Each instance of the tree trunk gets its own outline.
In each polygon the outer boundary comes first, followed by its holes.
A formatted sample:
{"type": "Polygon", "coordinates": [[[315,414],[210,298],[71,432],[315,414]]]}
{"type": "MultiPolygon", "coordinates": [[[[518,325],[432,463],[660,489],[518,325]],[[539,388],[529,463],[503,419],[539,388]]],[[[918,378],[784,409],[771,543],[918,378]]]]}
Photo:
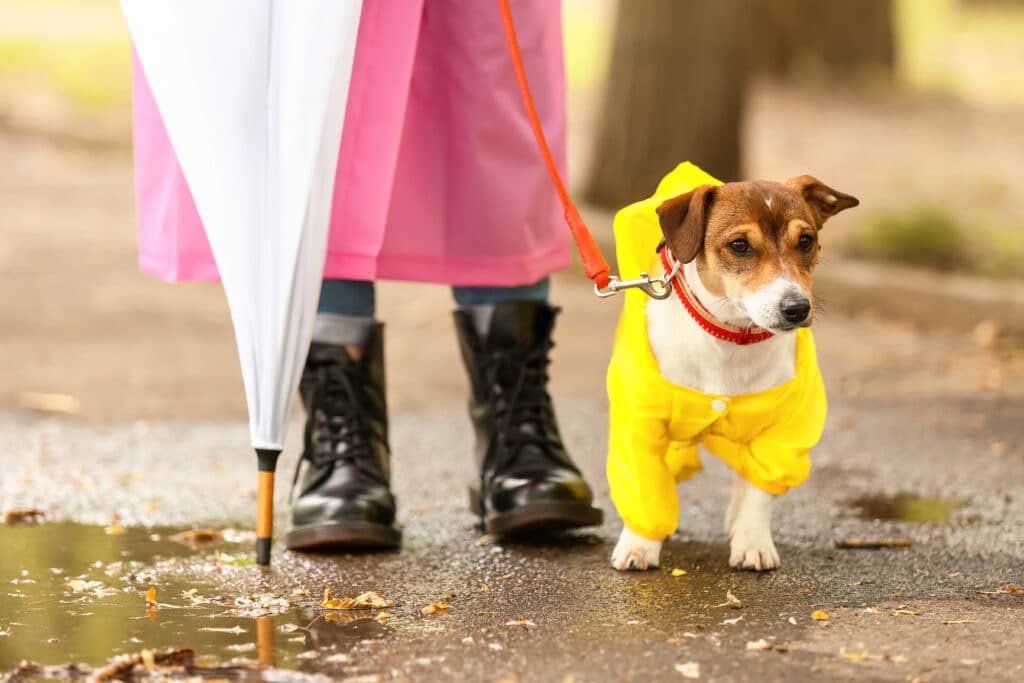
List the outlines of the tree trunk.
{"type": "Polygon", "coordinates": [[[680,162],[689,159],[723,180],[738,180],[740,167],[740,126],[746,77],[743,0],[620,0],[603,108],[597,132],[595,152],[583,195],[588,202],[616,208],[651,195],[662,176],[680,162]]]}
{"type": "Polygon", "coordinates": [[[895,57],[891,0],[757,0],[750,3],[753,24],[751,60],[752,69],[787,75],[802,72],[845,76],[880,74],[889,75],[894,65],[895,57]]]}
{"type": "Polygon", "coordinates": [[[758,72],[787,76],[810,73],[836,79],[891,72],[894,61],[891,0],[619,0],[611,60],[592,158],[583,195],[586,202],[616,208],[651,195],[661,177],[682,160],[690,160],[724,181],[739,179],[741,168],[741,126],[745,90],[750,78],[758,72]]]}

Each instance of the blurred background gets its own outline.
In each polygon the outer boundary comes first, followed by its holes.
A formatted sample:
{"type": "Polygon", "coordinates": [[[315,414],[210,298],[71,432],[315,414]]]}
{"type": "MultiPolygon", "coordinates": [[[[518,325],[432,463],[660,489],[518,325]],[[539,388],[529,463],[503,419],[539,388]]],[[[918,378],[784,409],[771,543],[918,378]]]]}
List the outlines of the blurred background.
{"type": "MultiPolygon", "coordinates": [[[[571,182],[595,233],[610,251],[613,210],[649,194],[663,174],[681,160],[690,159],[723,178],[783,179],[808,172],[863,202],[825,231],[826,259],[818,278],[833,321],[823,329],[825,354],[839,354],[837,391],[865,391],[866,379],[850,380],[857,361],[920,392],[912,377],[949,376],[949,391],[1016,391],[1007,378],[1022,365],[1019,340],[1024,321],[1024,186],[1017,177],[1024,166],[1024,0],[565,0],[564,22],[570,94],[571,182]],[[886,366],[853,330],[874,329],[886,353],[886,366]],[[927,331],[940,347],[933,365],[914,340],[927,331]]],[[[131,157],[129,40],[116,0],[0,0],[0,284],[0,353],[8,362],[0,387],[0,408],[114,419],[239,417],[245,414],[237,362],[223,294],[215,283],[168,286],[137,274],[131,157]]],[[[383,288],[383,317],[420,339],[437,340],[437,370],[416,362],[421,349],[391,344],[392,394],[398,408],[425,403],[439,390],[463,396],[463,378],[445,367],[455,361],[445,289],[398,284],[383,288]]],[[[576,352],[554,379],[564,393],[600,391],[615,318],[614,305],[591,301],[578,271],[558,281],[556,295],[567,307],[559,338],[576,352]],[[575,345],[576,338],[603,341],[575,345]]]]}

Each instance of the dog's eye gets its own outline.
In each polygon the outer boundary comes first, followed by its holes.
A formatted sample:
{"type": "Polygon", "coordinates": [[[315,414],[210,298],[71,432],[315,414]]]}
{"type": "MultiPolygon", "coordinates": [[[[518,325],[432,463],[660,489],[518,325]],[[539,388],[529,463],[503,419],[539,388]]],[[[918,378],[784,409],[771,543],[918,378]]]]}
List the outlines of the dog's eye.
{"type": "Polygon", "coordinates": [[[736,255],[745,256],[753,254],[753,249],[747,240],[743,239],[737,239],[728,244],[729,249],[736,255]]]}
{"type": "Polygon", "coordinates": [[[799,238],[798,243],[799,248],[804,251],[808,251],[814,246],[815,240],[813,236],[805,234],[799,238]]]}

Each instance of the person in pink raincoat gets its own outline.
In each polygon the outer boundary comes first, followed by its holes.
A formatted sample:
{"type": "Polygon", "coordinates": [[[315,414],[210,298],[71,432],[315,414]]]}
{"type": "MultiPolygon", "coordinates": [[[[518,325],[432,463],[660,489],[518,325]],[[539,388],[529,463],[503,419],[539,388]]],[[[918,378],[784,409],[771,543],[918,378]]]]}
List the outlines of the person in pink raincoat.
{"type": "MultiPolygon", "coordinates": [[[[563,446],[547,389],[547,364],[556,309],[548,304],[549,275],[569,262],[569,246],[558,200],[532,138],[506,44],[497,3],[489,0],[364,0],[338,162],[325,273],[313,339],[299,389],[307,414],[304,446],[285,544],[291,549],[398,546],[400,537],[390,485],[383,356],[383,325],[375,320],[374,283],[378,278],[451,284],[457,335],[471,386],[470,412],[477,434],[476,460],[481,475],[469,498],[488,532],[502,534],[600,524],[602,516],[592,503],[592,492],[563,446]]],[[[135,60],[134,120],[140,268],[167,281],[218,279],[217,270],[200,220],[140,64],[135,60]]],[[[565,161],[565,95],[560,3],[549,0],[517,0],[512,6],[526,70],[546,134],[562,166],[565,161]]]]}

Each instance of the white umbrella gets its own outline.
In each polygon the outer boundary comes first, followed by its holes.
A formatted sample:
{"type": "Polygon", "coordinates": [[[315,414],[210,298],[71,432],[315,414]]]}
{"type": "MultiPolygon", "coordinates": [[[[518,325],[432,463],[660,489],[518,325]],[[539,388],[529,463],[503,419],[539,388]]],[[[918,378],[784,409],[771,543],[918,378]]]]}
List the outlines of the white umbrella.
{"type": "Polygon", "coordinates": [[[362,4],[360,0],[122,0],[122,6],[134,44],[206,231],[225,291],[235,330],[249,412],[252,443],[257,451],[260,471],[257,522],[257,561],[268,565],[272,530],[274,468],[283,444],[286,423],[309,345],[323,270],[336,165],[362,4]]]}

